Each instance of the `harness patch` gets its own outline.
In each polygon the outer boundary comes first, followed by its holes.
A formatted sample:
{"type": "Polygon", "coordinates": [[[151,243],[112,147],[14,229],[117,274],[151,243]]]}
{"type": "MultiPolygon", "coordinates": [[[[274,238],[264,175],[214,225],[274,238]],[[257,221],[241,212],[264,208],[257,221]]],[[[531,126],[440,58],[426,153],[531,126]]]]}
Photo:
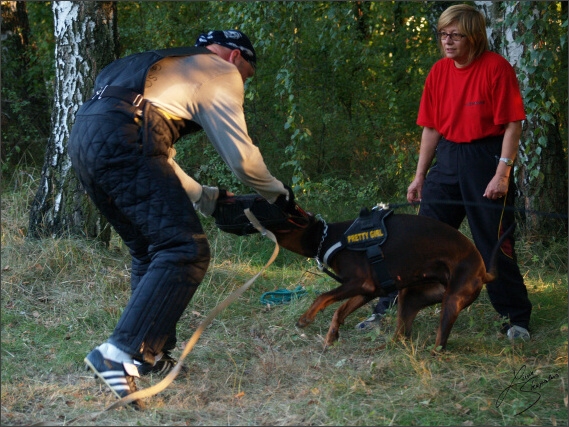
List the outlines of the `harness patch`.
{"type": "Polygon", "coordinates": [[[342,240],[342,244],[351,250],[367,250],[369,246],[376,245],[382,245],[385,241],[387,237],[387,231],[385,225],[385,218],[390,215],[393,211],[389,210],[373,208],[371,211],[367,208],[363,208],[360,212],[359,216],[352,224],[344,234],[342,240]]]}

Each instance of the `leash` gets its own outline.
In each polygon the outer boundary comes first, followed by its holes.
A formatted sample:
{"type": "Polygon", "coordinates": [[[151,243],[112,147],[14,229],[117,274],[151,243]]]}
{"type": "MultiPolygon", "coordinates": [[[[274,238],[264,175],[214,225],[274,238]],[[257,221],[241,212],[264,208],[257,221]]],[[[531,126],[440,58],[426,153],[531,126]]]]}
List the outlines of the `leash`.
{"type": "MultiPolygon", "coordinates": [[[[167,388],[174,380],[181,370],[183,361],[193,348],[204,330],[211,324],[215,317],[245,292],[252,284],[275,260],[279,252],[279,246],[273,233],[263,227],[247,207],[244,212],[255,228],[264,236],[266,236],[275,243],[275,248],[270,258],[260,271],[239,288],[232,293],[224,300],[213,309],[198,327],[186,345],[182,354],[174,367],[163,380],[153,386],[132,393],[118,400],[103,410],[89,415],[81,415],[65,423],[69,425],[78,420],[87,417],[92,421],[105,412],[124,406],[134,401],[150,397],[155,395],[167,388]]],[[[41,422],[32,425],[36,426],[63,425],[50,422],[41,422]]]]}
{"type": "Polygon", "coordinates": [[[478,202],[447,200],[435,200],[416,202],[410,202],[391,204],[392,203],[384,204],[378,204],[391,209],[396,209],[409,206],[418,207],[422,204],[427,205],[433,205],[435,204],[448,205],[477,206],[486,208],[517,212],[524,213],[530,215],[542,216],[550,218],[567,219],[568,215],[555,212],[547,212],[509,206],[482,203],[478,202]]]}
{"type": "Polygon", "coordinates": [[[281,289],[274,291],[264,292],[260,298],[260,302],[262,305],[269,306],[280,304],[284,304],[288,303],[294,299],[298,299],[308,294],[307,293],[303,286],[299,285],[292,291],[285,289],[281,289]]]}
{"type": "Polygon", "coordinates": [[[318,269],[323,272],[327,274],[327,275],[341,284],[343,283],[343,280],[333,272],[327,268],[327,259],[332,250],[335,250],[340,243],[338,243],[328,250],[323,257],[323,261],[320,260],[321,256],[321,252],[323,248],[323,244],[327,236],[328,225],[323,216],[319,214],[315,217],[323,223],[323,230],[322,235],[316,255],[314,258],[317,263],[318,269]]]}

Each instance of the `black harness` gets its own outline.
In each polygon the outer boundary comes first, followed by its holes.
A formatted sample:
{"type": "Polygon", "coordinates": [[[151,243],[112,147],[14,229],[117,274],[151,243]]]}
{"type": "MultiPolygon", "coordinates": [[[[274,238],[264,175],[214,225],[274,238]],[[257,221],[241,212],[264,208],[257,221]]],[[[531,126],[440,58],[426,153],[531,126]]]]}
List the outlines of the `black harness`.
{"type": "Polygon", "coordinates": [[[343,280],[323,266],[335,256],[338,251],[344,249],[359,251],[365,251],[368,258],[375,271],[381,287],[388,293],[390,293],[396,290],[395,282],[389,274],[385,265],[383,252],[381,246],[387,238],[387,229],[385,225],[385,218],[394,211],[377,206],[370,210],[366,208],[361,209],[359,216],[346,231],[339,242],[332,245],[326,252],[323,257],[323,265],[319,261],[319,267],[330,276],[342,284],[343,280]]]}

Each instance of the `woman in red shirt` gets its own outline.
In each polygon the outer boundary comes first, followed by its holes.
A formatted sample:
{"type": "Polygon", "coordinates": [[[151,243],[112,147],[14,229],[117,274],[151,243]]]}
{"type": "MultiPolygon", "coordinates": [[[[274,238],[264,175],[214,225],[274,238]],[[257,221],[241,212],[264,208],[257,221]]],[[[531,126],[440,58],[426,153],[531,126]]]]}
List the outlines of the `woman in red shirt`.
{"type": "MultiPolygon", "coordinates": [[[[427,78],[419,109],[417,124],[423,127],[418,164],[415,177],[408,189],[407,198],[409,202],[420,202],[419,214],[438,219],[458,229],[466,216],[474,241],[489,268],[493,249],[502,235],[515,221],[513,209],[516,190],[511,174],[518,149],[525,112],[515,72],[507,60],[495,53],[489,51],[484,16],[474,7],[462,4],[448,7],[439,18],[437,29],[443,58],[433,66],[427,78]]],[[[529,339],[529,324],[532,306],[516,260],[513,231],[503,243],[497,259],[498,278],[486,286],[492,306],[505,319],[503,331],[510,338],[529,339]]]]}

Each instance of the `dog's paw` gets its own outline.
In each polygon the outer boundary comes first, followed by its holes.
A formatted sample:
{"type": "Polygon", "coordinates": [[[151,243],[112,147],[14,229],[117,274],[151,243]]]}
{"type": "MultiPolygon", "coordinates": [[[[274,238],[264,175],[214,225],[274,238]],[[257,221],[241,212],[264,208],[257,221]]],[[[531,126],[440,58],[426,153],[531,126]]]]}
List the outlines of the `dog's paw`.
{"type": "Polygon", "coordinates": [[[325,340],[325,347],[327,347],[331,346],[336,342],[338,341],[339,337],[339,333],[338,329],[334,328],[330,328],[330,329],[327,334],[325,340]]]}
{"type": "Polygon", "coordinates": [[[299,328],[303,328],[309,325],[313,320],[308,318],[308,317],[303,316],[297,321],[296,326],[299,328]]]}

